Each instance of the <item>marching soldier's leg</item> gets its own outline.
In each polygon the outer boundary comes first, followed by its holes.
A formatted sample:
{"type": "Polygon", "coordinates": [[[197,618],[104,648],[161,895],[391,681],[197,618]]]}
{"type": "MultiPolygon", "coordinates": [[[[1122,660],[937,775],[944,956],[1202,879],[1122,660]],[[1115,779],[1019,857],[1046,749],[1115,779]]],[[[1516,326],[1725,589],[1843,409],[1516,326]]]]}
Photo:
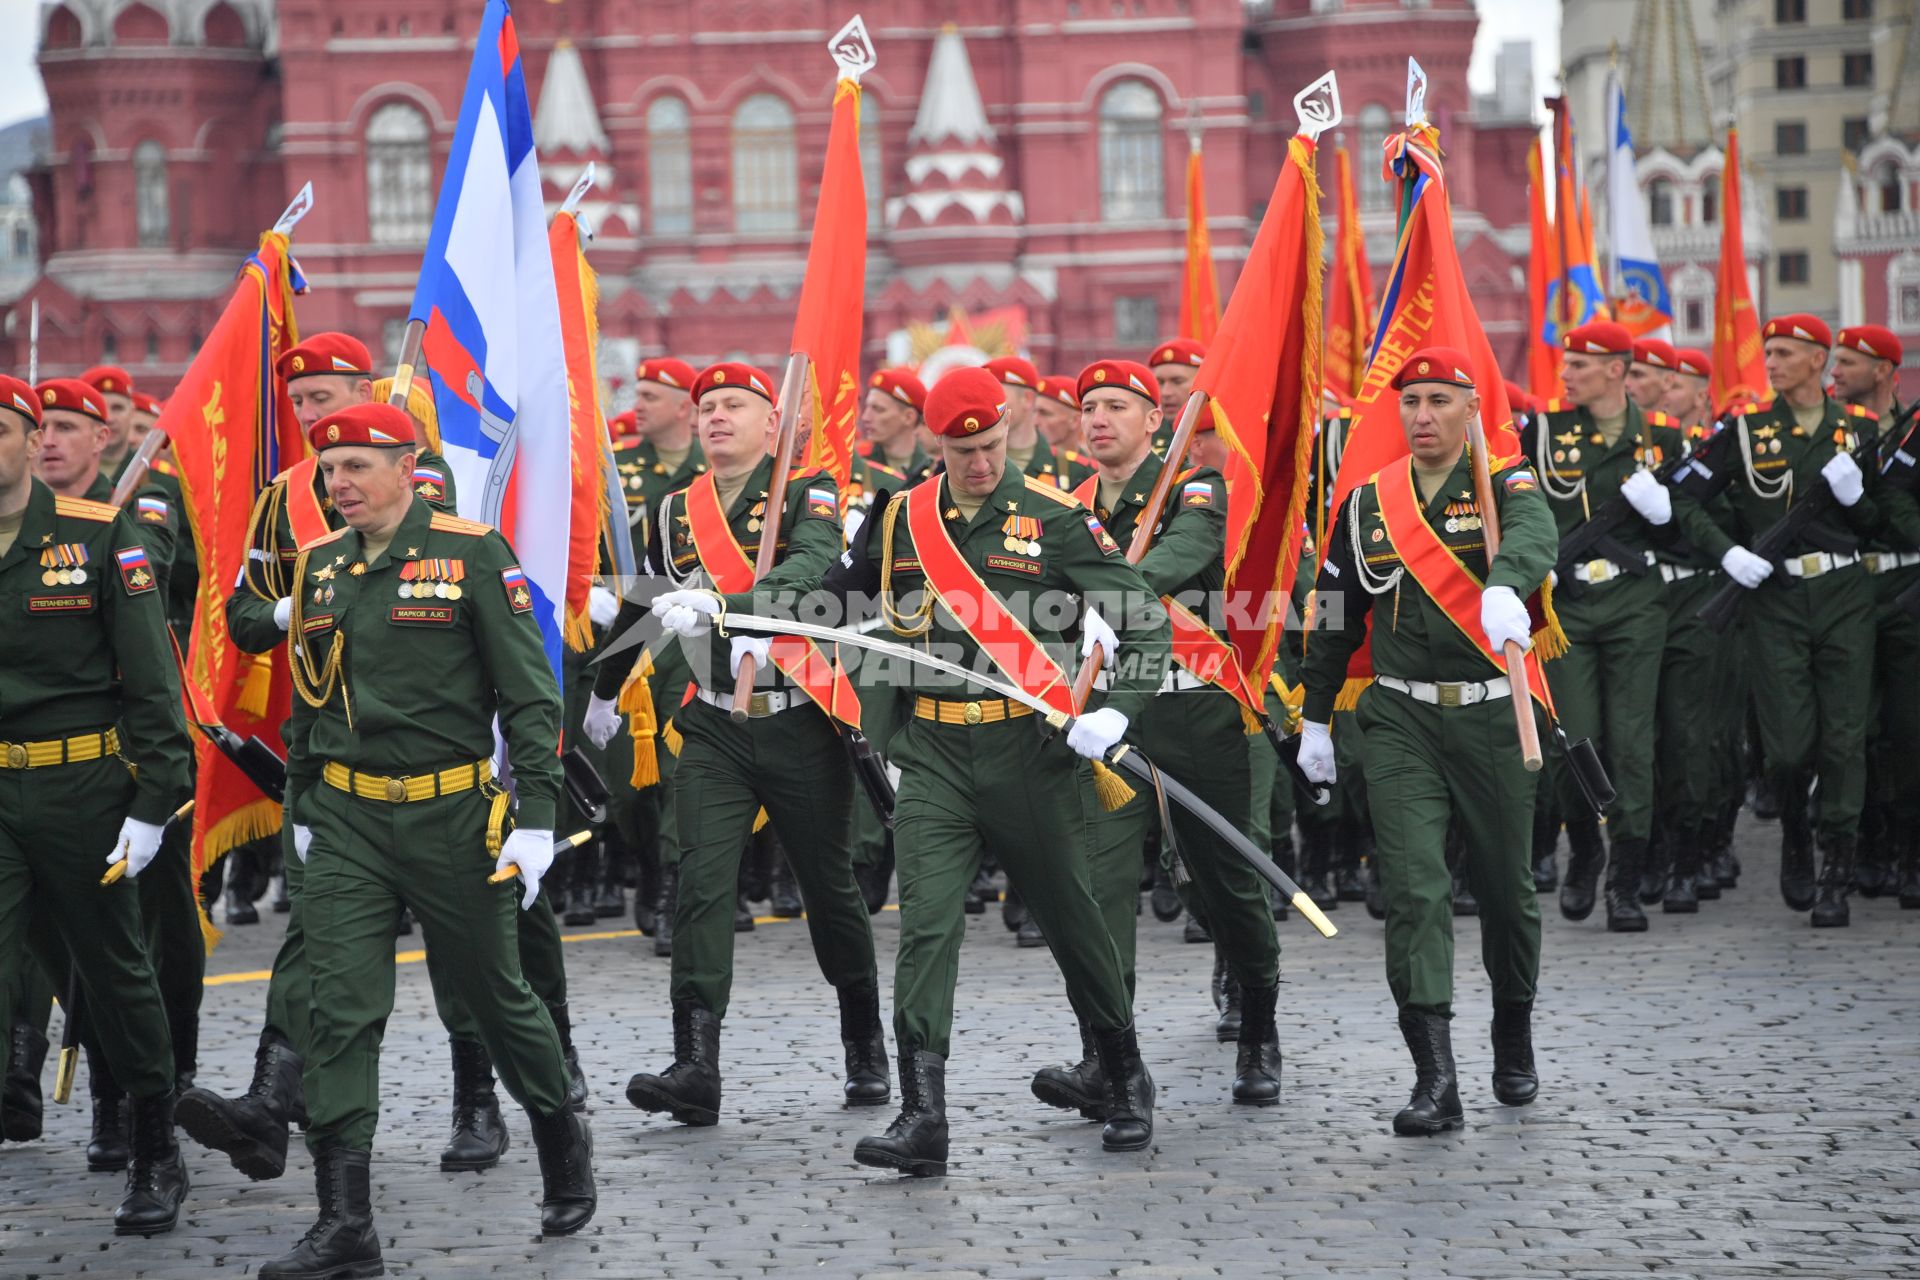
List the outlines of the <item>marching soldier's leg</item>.
{"type": "Polygon", "coordinates": [[[1662,579],[1652,576],[1623,580],[1608,588],[1609,617],[1599,636],[1598,655],[1602,695],[1600,743],[1618,797],[1607,813],[1610,851],[1606,884],[1607,927],[1609,931],[1643,932],[1648,924],[1638,898],[1640,872],[1652,831],[1653,773],[1660,662],[1664,646],[1666,621],[1662,579]]]}
{"type": "Polygon", "coordinates": [[[830,719],[810,708],[801,707],[750,725],[764,803],[798,888],[817,964],[837,995],[845,1060],[844,1103],[853,1106],[884,1105],[891,1092],[870,915],[855,879],[847,843],[855,804],[871,809],[865,797],[854,797],[855,784],[847,754],[830,719]]]}
{"type": "MultiPolygon", "coordinates": [[[[127,1094],[115,1079],[83,1000],[79,1012],[66,1015],[78,1018],[76,1038],[84,1057],[90,1109],[90,1138],[84,1153],[89,1172],[118,1172],[126,1170],[130,1159],[131,1117],[127,1094]]],[[[72,989],[73,965],[69,944],[51,912],[36,909],[27,924],[28,969],[47,974],[53,990],[63,995],[72,989]]]]}
{"type": "MultiPolygon", "coordinates": [[[[439,1156],[442,1172],[479,1171],[494,1167],[511,1143],[500,1109],[491,1058],[480,1037],[477,1022],[460,993],[457,978],[450,971],[451,951],[439,946],[434,928],[423,928],[428,976],[438,1015],[449,1036],[451,1057],[452,1125],[449,1139],[439,1156]]],[[[547,897],[545,885],[533,910],[539,910],[547,897]]]]}
{"type": "Polygon", "coordinates": [[[572,1038],[564,953],[553,894],[544,883],[531,908],[516,913],[520,965],[529,987],[546,1008],[559,1036],[569,1073],[568,1105],[575,1111],[584,1111],[588,1097],[588,1086],[572,1038]]]}
{"type": "MultiPolygon", "coordinates": [[[[1559,807],[1566,821],[1570,855],[1560,889],[1559,907],[1565,919],[1584,921],[1593,911],[1599,880],[1607,859],[1597,820],[1565,761],[1557,756],[1551,763],[1559,807]]],[[[1572,644],[1565,655],[1551,665],[1552,693],[1561,724],[1570,742],[1590,737],[1604,753],[1608,745],[1602,740],[1601,669],[1597,645],[1583,640],[1572,644]]],[[[1569,637],[1595,635],[1599,620],[1592,614],[1592,590],[1579,600],[1555,599],[1560,618],[1569,637]]]]}
{"type": "Polygon", "coordinates": [[[179,1089],[190,1087],[195,1076],[200,1008],[206,965],[206,946],[199,924],[199,914],[192,887],[191,854],[191,824],[183,819],[168,828],[155,859],[137,879],[148,952],[154,965],[169,1024],[179,1089]]]}
{"type": "Polygon", "coordinates": [[[1375,685],[1362,695],[1357,714],[1363,730],[1375,821],[1376,848],[1387,909],[1385,943],[1387,980],[1399,1012],[1399,1025],[1413,1057],[1417,1077],[1409,1104],[1394,1117],[1394,1131],[1403,1135],[1431,1134],[1464,1125],[1450,1038],[1453,951],[1452,878],[1446,866],[1445,842],[1453,806],[1444,764],[1447,743],[1438,719],[1461,708],[1428,707],[1375,685]]]}
{"type": "Polygon", "coordinates": [[[1874,640],[1874,587],[1865,570],[1849,567],[1812,584],[1808,594],[1816,603],[1814,646],[1809,678],[1818,708],[1819,737],[1814,752],[1819,779],[1820,811],[1818,839],[1822,860],[1817,899],[1810,920],[1815,927],[1837,927],[1849,924],[1847,897],[1852,887],[1860,816],[1864,804],[1866,775],[1865,739],[1872,698],[1872,665],[1862,657],[1871,652],[1874,640]]]}
{"type": "Polygon", "coordinates": [[[0,1092],[0,1136],[15,1142],[30,1141],[41,1136],[43,1124],[43,1096],[41,1076],[50,1046],[47,1034],[54,988],[43,967],[31,953],[24,950],[14,978],[0,989],[0,1011],[7,1012],[8,1057],[4,1090],[0,1092]]]}
{"type": "Polygon", "coordinates": [[[1883,590],[1878,619],[1878,648],[1880,653],[1881,757],[1886,763],[1886,804],[1888,815],[1887,890],[1898,894],[1902,909],[1920,908],[1920,783],[1910,765],[1920,754],[1920,621],[1892,602],[1887,589],[1905,590],[1920,580],[1920,570],[1897,571],[1883,590]]]}
{"type": "Polygon", "coordinates": [[[1761,749],[1780,811],[1781,837],[1780,889],[1784,901],[1794,911],[1806,911],[1813,905],[1816,891],[1811,830],[1808,809],[1808,789],[1819,722],[1813,687],[1813,603],[1803,581],[1795,580],[1750,592],[1747,604],[1749,631],[1748,664],[1761,749]]]}
{"type": "Polygon", "coordinates": [[[1716,756],[1719,720],[1711,692],[1716,682],[1716,633],[1696,615],[1719,581],[1718,575],[1702,574],[1666,586],[1668,627],[1660,674],[1656,754],[1659,806],[1668,831],[1670,868],[1662,893],[1664,913],[1690,913],[1698,911],[1696,885],[1708,861],[1719,771],[1716,756]]]}

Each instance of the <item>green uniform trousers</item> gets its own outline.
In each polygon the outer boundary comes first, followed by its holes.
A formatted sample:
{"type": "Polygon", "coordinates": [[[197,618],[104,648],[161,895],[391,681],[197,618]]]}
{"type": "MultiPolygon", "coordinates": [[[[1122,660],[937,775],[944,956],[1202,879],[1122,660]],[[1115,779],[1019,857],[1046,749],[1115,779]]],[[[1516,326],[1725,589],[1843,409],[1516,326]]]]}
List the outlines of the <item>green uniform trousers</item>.
{"type": "Polygon", "coordinates": [[[530,1111],[548,1116],[563,1109],[570,1080],[552,1019],[521,973],[515,916],[519,910],[520,883],[488,884],[494,861],[484,848],[490,798],[480,789],[400,805],[359,798],[321,784],[301,806],[311,815],[313,836],[303,893],[307,958],[311,973],[311,1034],[305,1074],[309,1150],[370,1150],[379,1118],[379,1048],[395,999],[393,926],[402,903],[411,908],[443,958],[442,971],[472,1014],[477,1034],[511,1096],[530,1111]]]}
{"type": "Polygon", "coordinates": [[[1768,768],[1777,782],[1801,776],[1810,767],[1819,779],[1818,832],[1823,841],[1856,835],[1865,795],[1865,741],[1872,694],[1875,601],[1873,582],[1856,564],[1809,580],[1777,574],[1747,595],[1744,611],[1748,625],[1750,675],[1762,746],[1768,768]]]}
{"type": "MultiPolygon", "coordinates": [[[[1718,668],[1729,660],[1723,652],[1723,636],[1696,615],[1726,579],[1722,574],[1698,573],[1665,586],[1667,626],[1659,673],[1656,761],[1658,804],[1666,829],[1681,838],[1693,839],[1702,825],[1716,814],[1725,788],[1719,757],[1726,725],[1726,706],[1719,700],[1723,680],[1718,668]]],[[[1558,696],[1562,683],[1555,680],[1554,689],[1558,696]]]]}
{"type": "Polygon", "coordinates": [[[1920,579],[1920,566],[1872,576],[1876,594],[1876,632],[1874,688],[1878,706],[1870,722],[1872,769],[1879,804],[1887,808],[1893,820],[1907,825],[1920,820],[1920,780],[1916,780],[1913,763],[1920,758],[1920,621],[1892,601],[1920,579]]]}
{"type": "Polygon", "coordinates": [[[292,807],[283,808],[281,847],[291,905],[284,937],[272,964],[267,996],[266,1026],[287,1040],[304,1061],[307,1057],[311,1026],[310,1017],[311,981],[306,948],[303,901],[306,865],[294,850],[292,807]]]}
{"type": "MultiPolygon", "coordinates": [[[[894,1023],[898,1047],[949,1055],[960,949],[966,931],[964,898],[984,854],[991,854],[1007,874],[1051,947],[1076,1014],[1096,1029],[1119,1029],[1130,1024],[1131,1004],[1120,957],[1092,887],[1079,779],[1084,766],[1061,740],[1045,744],[1034,717],[1022,717],[972,727],[911,719],[888,741],[890,759],[903,770],[894,817],[901,935],[896,961],[894,1023]]],[[[1131,872],[1137,884],[1140,862],[1136,844],[1131,872]]]]}
{"type": "MultiPolygon", "coordinates": [[[[560,930],[549,890],[545,883],[531,907],[516,912],[515,925],[521,972],[534,995],[549,1008],[567,1003],[567,988],[560,930]]],[[[478,1021],[463,998],[456,976],[448,970],[458,952],[441,945],[431,926],[422,925],[427,967],[439,1017],[453,1039],[480,1040],[478,1021]]]]}
{"type": "MultiPolygon", "coordinates": [[[[1150,701],[1131,735],[1150,759],[1244,833],[1252,824],[1253,776],[1239,703],[1218,689],[1162,693],[1150,701]]],[[[1169,800],[1174,844],[1191,880],[1185,888],[1239,983],[1266,988],[1277,983],[1279,948],[1265,881],[1196,816],[1169,800]]],[[[1129,779],[1137,795],[1119,810],[1104,812],[1092,792],[1091,770],[1084,770],[1082,806],[1087,816],[1092,886],[1122,965],[1130,999],[1136,988],[1135,938],[1142,847],[1149,828],[1160,820],[1152,789],[1139,779],[1129,779]]],[[[1262,737],[1256,744],[1271,756],[1272,750],[1262,737]]]]}
{"type": "MultiPolygon", "coordinates": [[[[1593,738],[1617,795],[1606,815],[1611,838],[1616,841],[1649,838],[1654,795],[1654,739],[1659,701],[1659,680],[1668,616],[1664,581],[1655,571],[1639,578],[1627,576],[1555,597],[1556,609],[1570,643],[1568,651],[1547,673],[1561,722],[1570,739],[1593,738]]],[[[1586,804],[1568,770],[1556,770],[1562,813],[1582,813],[1586,804]]]]}
{"type": "Polygon", "coordinates": [[[787,854],[803,904],[815,956],[825,979],[838,990],[877,986],[877,970],[870,920],[852,871],[847,845],[854,783],[846,754],[831,719],[811,703],[735,725],[726,712],[698,700],[677,713],[684,742],[676,773],[680,874],[673,940],[671,994],[674,1001],[690,1000],[724,1018],[729,1001],[734,943],[733,922],[741,857],[758,810],[763,807],[787,854]]]}
{"type": "Polygon", "coordinates": [[[0,769],[0,992],[33,987],[20,976],[27,961],[30,931],[39,962],[49,979],[63,980],[70,961],[78,970],[84,1003],[115,1080],[130,1096],[150,1099],[174,1088],[175,1072],[168,1021],[144,938],[138,883],[98,884],[134,794],[134,783],[126,764],[112,756],[99,760],[33,769],[0,769]],[[52,927],[29,929],[36,916],[52,927]]]}
{"type": "Polygon", "coordinates": [[[1375,684],[1363,694],[1356,713],[1363,732],[1376,851],[1387,912],[1385,931],[1387,978],[1397,1005],[1452,1016],[1453,948],[1452,880],[1444,852],[1451,820],[1465,839],[1464,870],[1480,908],[1482,955],[1496,1002],[1531,1000],[1537,983],[1541,941],[1540,915],[1530,867],[1531,831],[1537,780],[1521,763],[1511,701],[1500,699],[1466,707],[1430,706],[1375,684]]]}

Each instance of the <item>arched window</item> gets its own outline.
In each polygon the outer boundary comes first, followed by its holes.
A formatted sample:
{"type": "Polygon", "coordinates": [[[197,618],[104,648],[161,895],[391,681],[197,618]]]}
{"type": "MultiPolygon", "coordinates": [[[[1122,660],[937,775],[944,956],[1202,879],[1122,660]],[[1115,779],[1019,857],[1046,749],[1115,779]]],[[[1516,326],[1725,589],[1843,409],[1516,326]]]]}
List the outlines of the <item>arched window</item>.
{"type": "Polygon", "coordinates": [[[1357,180],[1360,208],[1364,213],[1391,210],[1395,205],[1395,194],[1390,183],[1382,174],[1382,160],[1384,144],[1390,130],[1392,117],[1385,106],[1372,102],[1361,109],[1358,119],[1358,146],[1353,159],[1357,180]]]}
{"type": "Polygon", "coordinates": [[[1875,175],[1875,185],[1878,192],[1877,211],[1881,213],[1897,213],[1902,210],[1904,186],[1899,170],[1892,164],[1888,163],[1880,167],[1875,175]]]}
{"type": "Polygon", "coordinates": [[[860,149],[862,176],[867,204],[869,231],[878,230],[882,225],[885,197],[879,124],[871,99],[863,94],[860,104],[860,149]]]}
{"type": "Polygon", "coordinates": [[[733,172],[733,197],[736,230],[745,233],[773,233],[794,231],[798,225],[798,186],[792,110],[784,100],[771,94],[756,94],[743,101],[734,113],[732,125],[733,172]]]}
{"type": "Polygon", "coordinates": [[[1674,225],[1674,188],[1672,182],[1665,178],[1654,178],[1647,187],[1650,224],[1655,227],[1668,227],[1674,225]]]}
{"type": "Polygon", "coordinates": [[[137,234],[139,246],[145,248],[165,248],[169,242],[170,220],[166,153],[158,142],[148,140],[137,145],[133,154],[137,234]]]}
{"type": "Polygon", "coordinates": [[[656,98],[647,109],[649,200],[652,233],[656,235],[685,235],[692,231],[693,212],[690,125],[689,111],[684,99],[669,95],[656,98]]]}
{"type": "Polygon", "coordinates": [[[1128,79],[1116,82],[1101,95],[1099,110],[1101,192],[1103,221],[1118,222],[1158,218],[1164,214],[1165,203],[1163,168],[1162,104],[1159,95],[1142,80],[1128,79]]]}
{"type": "Polygon", "coordinates": [[[1701,225],[1713,226],[1718,224],[1721,174],[1714,173],[1702,176],[1699,203],[1701,225]]]}
{"type": "Polygon", "coordinates": [[[369,236],[374,243],[418,243],[430,235],[433,212],[432,170],[429,120],[415,105],[394,101],[380,107],[370,116],[365,135],[369,236]]]}

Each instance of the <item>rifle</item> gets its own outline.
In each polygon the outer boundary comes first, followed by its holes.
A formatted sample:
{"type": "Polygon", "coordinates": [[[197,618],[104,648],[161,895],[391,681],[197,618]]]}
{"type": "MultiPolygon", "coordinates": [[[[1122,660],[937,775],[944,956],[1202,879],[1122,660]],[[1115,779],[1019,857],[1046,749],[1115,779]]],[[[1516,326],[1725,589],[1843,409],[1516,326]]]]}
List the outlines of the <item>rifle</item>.
{"type": "MultiPolygon", "coordinates": [[[[1612,533],[1637,512],[1622,494],[1616,494],[1560,542],[1559,558],[1554,568],[1559,580],[1556,589],[1577,595],[1582,586],[1573,573],[1578,565],[1600,556],[1623,566],[1634,577],[1646,573],[1645,559],[1619,544],[1612,533]]],[[[1692,452],[1682,453],[1663,462],[1653,473],[1655,479],[1703,501],[1713,496],[1726,481],[1719,478],[1719,466],[1733,432],[1724,428],[1692,452]]]]}
{"type": "MultiPolygon", "coordinates": [[[[1797,542],[1810,525],[1836,505],[1836,499],[1824,478],[1815,479],[1804,498],[1792,504],[1785,515],[1761,535],[1751,548],[1753,553],[1777,565],[1784,563],[1786,548],[1797,542]]],[[[1721,586],[1696,615],[1718,632],[1723,632],[1731,623],[1748,589],[1730,579],[1721,586]]]]}
{"type": "MultiPolygon", "coordinates": [[[[782,384],[779,403],[783,416],[778,435],[774,464],[754,571],[754,580],[757,584],[769,574],[774,566],[785,502],[785,490],[791,477],[798,438],[799,416],[805,412],[809,361],[807,354],[797,352],[790,355],[782,384]]],[[[742,653],[729,717],[737,724],[746,724],[757,664],[751,653],[742,653]]]]}

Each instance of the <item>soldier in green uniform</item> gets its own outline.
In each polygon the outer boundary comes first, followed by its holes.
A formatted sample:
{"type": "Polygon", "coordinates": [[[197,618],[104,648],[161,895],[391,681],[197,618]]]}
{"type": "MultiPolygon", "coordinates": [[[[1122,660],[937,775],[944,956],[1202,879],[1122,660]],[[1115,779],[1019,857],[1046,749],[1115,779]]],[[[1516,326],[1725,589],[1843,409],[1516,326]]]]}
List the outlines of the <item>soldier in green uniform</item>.
{"type": "Polygon", "coordinates": [[[1085,452],[1081,428],[1076,376],[1055,374],[1042,376],[1035,405],[1035,423],[1040,435],[1052,450],[1068,489],[1075,488],[1096,471],[1094,461],[1085,452]]]}
{"type": "Polygon", "coordinates": [[[871,375],[859,419],[860,437],[872,446],[871,457],[900,474],[903,484],[917,483],[933,472],[933,461],[918,441],[927,392],[921,380],[906,368],[886,368],[871,375]]]}
{"type": "Polygon", "coordinates": [[[158,573],[133,520],[109,506],[61,494],[29,473],[45,406],[95,395],[84,383],[31,389],[17,379],[0,378],[0,607],[12,621],[0,629],[0,992],[14,991],[31,933],[39,963],[51,974],[74,967],[111,1077],[131,1096],[131,1135],[126,1197],[115,1212],[115,1233],[148,1235],[172,1229],[189,1185],[173,1132],[175,1067],[167,1018],[143,940],[137,886],[100,884],[102,872],[117,864],[136,877],[159,851],[163,823],[187,792],[187,751],[178,679],[166,635],[158,573]],[[58,680],[44,678],[50,663],[58,666],[58,680]]]}
{"type": "Polygon", "coordinates": [[[1158,344],[1146,362],[1154,374],[1160,388],[1161,423],[1154,436],[1153,445],[1155,452],[1164,454],[1170,443],[1180,413],[1192,390],[1192,385],[1207,352],[1205,344],[1195,339],[1177,337],[1165,340],[1158,344]]]}
{"type": "Polygon", "coordinates": [[[1111,751],[1160,683],[1168,658],[1165,610],[1093,514],[1056,488],[1008,465],[1009,401],[999,380],[983,370],[957,369],[945,373],[929,394],[928,421],[940,437],[944,475],[896,497],[863,528],[858,554],[826,582],[838,594],[880,595],[881,612],[895,632],[965,665],[983,663],[1065,705],[1063,620],[1040,607],[1055,593],[1099,593],[1118,604],[1109,619],[1120,655],[1106,705],[1077,719],[1064,744],[1046,741],[1025,704],[985,695],[976,686],[917,668],[869,666],[867,677],[891,695],[864,728],[902,773],[895,813],[901,919],[895,978],[895,1028],[900,1058],[902,1107],[885,1134],[860,1140],[854,1156],[861,1163],[921,1176],[945,1172],[948,1150],[945,1084],[966,894],[984,854],[997,858],[1051,945],[1076,1013],[1092,1028],[1105,1084],[1103,1145],[1109,1150],[1136,1150],[1151,1142],[1154,1086],[1139,1053],[1124,972],[1090,884],[1076,754],[1091,759],[1111,751]]]}
{"type": "MultiPolygon", "coordinates": [[[[1172,813],[1173,840],[1213,939],[1224,957],[1243,1001],[1232,1093],[1233,1102],[1261,1107],[1279,1102],[1281,1055],[1275,1021],[1280,950],[1264,881],[1201,821],[1182,810],[1172,813]]],[[[1241,679],[1237,663],[1221,669],[1201,661],[1170,664],[1158,692],[1133,724],[1134,740],[1172,776],[1244,832],[1252,824],[1252,767],[1240,704],[1229,689],[1241,679]]],[[[1074,495],[1089,505],[1117,544],[1130,545],[1149,497],[1168,463],[1149,446],[1160,416],[1159,390],[1150,371],[1130,361],[1102,360],[1083,371],[1078,388],[1087,440],[1101,470],[1074,495]]],[[[1178,474],[1138,569],[1152,592],[1183,604],[1183,633],[1210,641],[1204,652],[1215,659],[1231,651],[1212,628],[1223,624],[1227,506],[1225,480],[1216,469],[1196,465],[1178,474]]],[[[1112,812],[1087,805],[1091,879],[1131,993],[1135,990],[1135,927],[1143,844],[1154,814],[1151,795],[1139,795],[1112,812]]],[[[1082,1059],[1075,1067],[1041,1069],[1032,1080],[1033,1092],[1043,1101],[1099,1119],[1105,1091],[1093,1028],[1081,1019],[1082,1059]]],[[[1097,611],[1088,611],[1083,648],[1098,645],[1108,666],[1095,678],[1097,690],[1112,684],[1111,663],[1119,644],[1097,611]]]]}
{"type": "Polygon", "coordinates": [[[891,1097],[871,925],[848,859],[853,777],[833,716],[843,695],[850,715],[853,690],[827,672],[817,650],[783,670],[762,639],[714,634],[711,618],[726,605],[758,611],[753,602],[815,582],[842,549],[839,493],[826,472],[791,478],[775,530],[765,527],[773,463],[767,452],[781,421],[773,383],[763,371],[731,361],[705,369],[694,384],[698,431],[711,471],[661,505],[657,528],[669,578],[684,587],[657,597],[651,608],[673,634],[700,644],[685,646],[697,697],[676,714],[683,743],[676,776],[681,868],[672,957],[673,1063],[663,1072],[634,1074],[626,1092],[633,1105],[697,1127],[717,1123],[722,1091],[718,1041],[732,986],[733,914],[741,853],[762,808],[792,862],[817,962],[839,999],[846,1070],[843,1092],[846,1105],[882,1105],[891,1097]],[[756,682],[744,725],[733,722],[735,678],[747,654],[755,660],[756,682]],[[755,584],[752,567],[763,539],[783,534],[784,544],[769,575],[755,584]]]}
{"type": "Polygon", "coordinates": [[[1846,926],[1857,832],[1865,794],[1865,738],[1871,710],[1875,610],[1874,583],[1860,562],[1861,541],[1878,533],[1884,515],[1876,497],[1878,466],[1857,464],[1854,453],[1871,462],[1878,420],[1862,405],[1843,406],[1826,396],[1821,382],[1832,341],[1827,324],[1808,314],[1790,314],[1768,320],[1761,333],[1772,396],[1735,411],[1722,429],[1738,432],[1725,510],[1689,529],[1689,539],[1719,558],[1726,573],[1748,591],[1743,611],[1761,745],[1781,803],[1781,893],[1791,910],[1811,910],[1814,927],[1846,926]],[[1776,560],[1755,556],[1747,545],[1762,536],[1822,479],[1835,501],[1776,560]],[[1825,858],[1816,879],[1808,790],[1812,775],[1819,784],[1818,843],[1825,858]]]}
{"type": "Polygon", "coordinates": [[[1569,737],[1594,739],[1618,794],[1606,815],[1610,848],[1604,848],[1569,769],[1556,760],[1556,789],[1573,851],[1559,896],[1562,915],[1583,921],[1593,910],[1596,887],[1605,866],[1606,929],[1643,932],[1648,923],[1639,901],[1640,876],[1651,833],[1654,793],[1653,746],[1658,707],[1659,674],[1667,627],[1666,581],[1657,568],[1656,546],[1670,546],[1695,504],[1682,494],[1659,483],[1650,472],[1676,441],[1663,414],[1647,415],[1625,390],[1634,344],[1624,325],[1598,320],[1566,332],[1562,374],[1569,399],[1549,402],[1523,446],[1530,453],[1562,538],[1571,534],[1592,514],[1619,494],[1635,511],[1598,545],[1599,554],[1573,567],[1570,578],[1557,583],[1555,599],[1570,649],[1556,668],[1554,696],[1569,737]]]}
{"type": "Polygon", "coordinates": [[[1527,1104],[1538,1093],[1529,1026],[1539,967],[1540,923],[1529,858],[1536,781],[1521,762],[1509,681],[1497,656],[1509,641],[1529,646],[1533,629],[1525,600],[1551,571],[1558,546],[1554,519],[1527,466],[1506,468],[1491,479],[1502,537],[1489,564],[1465,431],[1480,405],[1468,359],[1456,350],[1433,346],[1410,355],[1393,379],[1411,454],[1356,488],[1338,516],[1316,586],[1315,621],[1306,649],[1301,768],[1314,781],[1334,782],[1337,771],[1326,725],[1371,612],[1372,683],[1357,704],[1386,906],[1386,973],[1418,1077],[1408,1106],[1394,1117],[1395,1133],[1424,1136],[1463,1125],[1449,1026],[1453,1011],[1451,881],[1444,853],[1450,823],[1464,833],[1467,874],[1479,904],[1483,959],[1493,990],[1494,1096],[1505,1105],[1527,1104]]]}
{"type": "Polygon", "coordinates": [[[1920,414],[1913,405],[1901,407],[1894,396],[1903,349],[1899,339],[1883,326],[1859,325],[1841,329],[1835,345],[1831,373],[1835,398],[1876,414],[1882,427],[1870,459],[1879,476],[1885,517],[1879,529],[1864,541],[1863,564],[1875,590],[1875,708],[1868,739],[1868,813],[1875,817],[1872,848],[1863,825],[1856,883],[1866,897],[1897,891],[1903,908],[1920,908],[1920,785],[1916,784],[1911,762],[1920,756],[1920,620],[1894,602],[1920,580],[1920,534],[1915,517],[1915,459],[1920,456],[1920,414]]]}
{"type": "Polygon", "coordinates": [[[1038,429],[1037,422],[1040,376],[1031,362],[1017,355],[989,360],[984,368],[1001,381],[1007,397],[1009,423],[1007,457],[1026,476],[1064,491],[1071,486],[1066,465],[1038,429]]]}
{"type": "Polygon", "coordinates": [[[315,1163],[320,1219],[293,1251],[260,1267],[261,1277],[376,1273],[380,1255],[370,1204],[370,1154],[378,1117],[378,1055],[393,999],[393,921],[403,901],[413,909],[508,1089],[528,1112],[543,1177],[542,1233],[571,1234],[591,1219],[596,1203],[586,1122],[568,1106],[569,1072],[553,1021],[520,972],[516,907],[532,907],[551,858],[558,791],[559,698],[535,618],[531,588],[506,541],[493,528],[436,511],[413,491],[414,422],[396,406],[367,402],[322,417],[309,431],[336,510],[348,525],[302,545],[293,572],[294,689],[311,714],[302,721],[301,755],[318,766],[321,780],[298,796],[296,815],[305,827],[303,907],[312,996],[306,1073],[307,1144],[315,1163]],[[509,796],[491,777],[495,718],[513,766],[517,808],[507,835],[509,796]],[[517,867],[521,883],[494,883],[489,874],[517,867]]]}

